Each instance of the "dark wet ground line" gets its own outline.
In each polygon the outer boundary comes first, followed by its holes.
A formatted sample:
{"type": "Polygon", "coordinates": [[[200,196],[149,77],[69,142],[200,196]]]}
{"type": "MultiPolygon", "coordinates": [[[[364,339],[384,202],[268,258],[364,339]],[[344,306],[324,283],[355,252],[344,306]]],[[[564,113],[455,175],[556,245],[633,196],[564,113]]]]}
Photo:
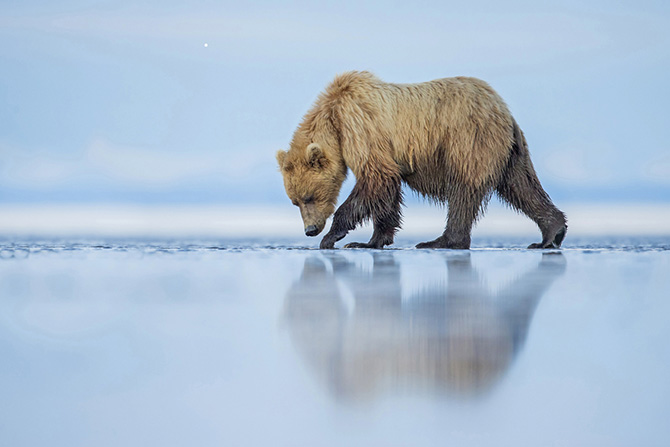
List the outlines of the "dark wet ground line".
{"type": "MultiPolygon", "coordinates": [[[[199,252],[217,252],[290,251],[301,250],[318,251],[318,245],[307,245],[303,242],[282,240],[274,242],[266,239],[222,240],[166,240],[132,239],[115,240],[17,239],[0,239],[0,258],[18,258],[39,253],[83,252],[92,251],[138,252],[145,254],[165,254],[199,252]]],[[[607,252],[657,252],[670,251],[670,237],[628,237],[604,238],[574,238],[564,244],[561,251],[566,252],[598,253],[607,252]]],[[[527,251],[528,240],[510,238],[502,239],[476,239],[472,245],[471,251],[499,250],[504,251],[527,251]]],[[[420,251],[413,247],[416,242],[402,239],[395,245],[384,250],[392,251],[420,251]]],[[[430,252],[436,250],[421,250],[421,252],[430,252]]]]}

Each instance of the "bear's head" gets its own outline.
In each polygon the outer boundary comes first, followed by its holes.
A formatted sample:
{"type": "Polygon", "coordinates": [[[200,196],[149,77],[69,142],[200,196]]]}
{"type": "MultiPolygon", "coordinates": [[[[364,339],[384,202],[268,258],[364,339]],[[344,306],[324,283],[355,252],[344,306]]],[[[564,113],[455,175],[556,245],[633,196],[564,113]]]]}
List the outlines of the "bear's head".
{"type": "Polygon", "coordinates": [[[283,177],[286,193],[294,205],[299,207],[304,224],[305,234],[309,236],[316,236],[324,229],[327,220],[334,212],[340,188],[346,176],[346,167],[343,161],[329,154],[317,143],[312,142],[302,148],[296,145],[289,151],[277,151],[276,158],[283,177]]]}

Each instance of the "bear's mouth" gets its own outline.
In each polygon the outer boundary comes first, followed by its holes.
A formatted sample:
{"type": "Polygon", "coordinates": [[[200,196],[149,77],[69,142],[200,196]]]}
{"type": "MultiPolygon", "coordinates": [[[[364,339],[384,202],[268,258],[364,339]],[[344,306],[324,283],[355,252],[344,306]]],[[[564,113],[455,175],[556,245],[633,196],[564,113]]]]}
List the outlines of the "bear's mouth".
{"type": "Polygon", "coordinates": [[[322,231],[325,226],[325,219],[320,211],[314,203],[301,203],[300,208],[301,216],[303,221],[305,234],[311,237],[317,236],[322,231]]]}
{"type": "Polygon", "coordinates": [[[305,228],[305,232],[306,236],[313,237],[318,235],[321,231],[316,225],[310,225],[306,227],[305,228]]]}

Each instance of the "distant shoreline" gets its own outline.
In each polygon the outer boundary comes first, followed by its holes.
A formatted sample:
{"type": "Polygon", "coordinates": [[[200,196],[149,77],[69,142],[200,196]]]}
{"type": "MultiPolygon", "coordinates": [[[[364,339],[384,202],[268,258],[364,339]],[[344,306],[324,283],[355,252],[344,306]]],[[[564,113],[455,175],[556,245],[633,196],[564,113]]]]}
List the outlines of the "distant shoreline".
{"type": "MultiPolygon", "coordinates": [[[[299,211],[290,205],[257,205],[251,206],[98,204],[36,205],[2,204],[0,208],[0,236],[100,236],[123,237],[149,236],[164,237],[304,237],[299,211]]],[[[560,204],[568,216],[569,236],[670,236],[670,204],[581,204],[560,204]]],[[[497,204],[492,204],[473,232],[473,236],[513,236],[532,235],[538,231],[534,223],[527,218],[497,204]]],[[[442,231],[445,221],[445,211],[442,207],[412,204],[404,210],[403,226],[397,236],[408,237],[438,235],[442,231]]],[[[358,231],[370,232],[372,228],[368,226],[358,231]]]]}

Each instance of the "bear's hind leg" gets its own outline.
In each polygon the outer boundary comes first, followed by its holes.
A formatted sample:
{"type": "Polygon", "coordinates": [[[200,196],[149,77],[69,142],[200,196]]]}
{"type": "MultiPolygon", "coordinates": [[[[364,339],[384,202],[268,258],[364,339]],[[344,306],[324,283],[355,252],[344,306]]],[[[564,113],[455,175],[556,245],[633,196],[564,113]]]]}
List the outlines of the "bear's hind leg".
{"type": "Polygon", "coordinates": [[[512,160],[496,190],[499,196],[517,210],[521,211],[535,222],[541,230],[542,236],[542,242],[529,245],[528,249],[547,248],[559,248],[567,232],[567,224],[565,215],[555,207],[548,195],[543,189],[530,160],[530,156],[526,155],[512,160]]]}
{"type": "Polygon", "coordinates": [[[448,199],[448,217],[446,229],[442,235],[436,239],[432,241],[420,243],[415,246],[420,249],[429,248],[470,249],[472,227],[480,212],[485,195],[484,193],[474,188],[465,188],[465,190],[460,191],[452,197],[448,199]]]}

